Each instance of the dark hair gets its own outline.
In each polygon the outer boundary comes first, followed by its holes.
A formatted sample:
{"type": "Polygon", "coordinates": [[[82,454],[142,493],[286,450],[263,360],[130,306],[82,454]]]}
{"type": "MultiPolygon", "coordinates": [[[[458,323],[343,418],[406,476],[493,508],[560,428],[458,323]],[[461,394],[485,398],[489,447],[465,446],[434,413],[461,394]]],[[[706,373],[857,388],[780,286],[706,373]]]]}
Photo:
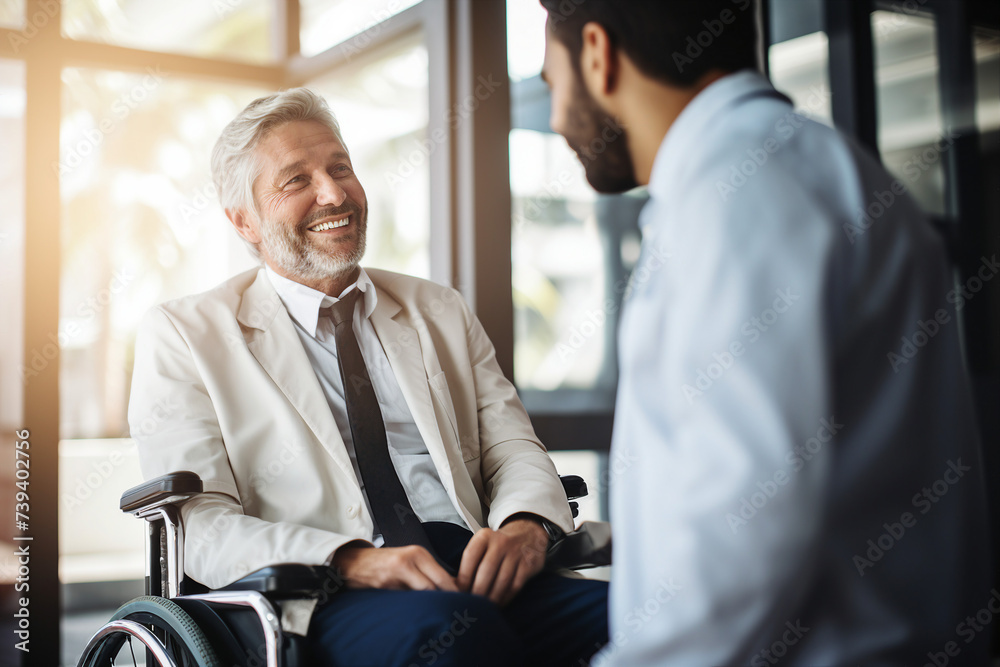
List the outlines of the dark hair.
{"type": "Polygon", "coordinates": [[[575,68],[579,69],[579,58],[582,48],[582,28],[589,22],[596,22],[606,30],[614,47],[622,49],[643,73],[670,85],[685,87],[693,85],[703,74],[714,69],[730,72],[756,66],[757,52],[756,3],[752,0],[539,0],[549,14],[548,28],[569,50],[575,68]]]}

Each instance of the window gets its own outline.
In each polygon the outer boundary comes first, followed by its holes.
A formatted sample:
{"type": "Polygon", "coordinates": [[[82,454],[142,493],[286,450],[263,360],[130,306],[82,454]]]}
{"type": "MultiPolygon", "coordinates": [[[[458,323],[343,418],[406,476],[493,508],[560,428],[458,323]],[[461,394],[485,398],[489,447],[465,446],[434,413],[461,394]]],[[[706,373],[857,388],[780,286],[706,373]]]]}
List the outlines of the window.
{"type": "Polygon", "coordinates": [[[121,491],[142,481],[135,450],[128,437],[127,409],[135,334],[140,318],[158,302],[208,289],[254,264],[221,211],[209,170],[209,153],[222,127],[248,102],[267,89],[193,81],[165,73],[134,74],[118,71],[71,68],[62,71],[63,95],[59,169],[62,201],[62,257],[60,315],[60,573],[62,582],[109,581],[142,577],[143,525],[116,509],[121,491]]]}
{"type": "Polygon", "coordinates": [[[1000,31],[977,28],[973,36],[976,70],[976,84],[977,100],[976,113],[979,132],[983,136],[985,145],[991,146],[994,153],[997,149],[997,134],[1000,130],[1000,31]]]}
{"type": "Polygon", "coordinates": [[[639,255],[638,213],[645,195],[599,196],[586,181],[583,168],[562,137],[552,133],[548,126],[549,106],[548,91],[539,78],[544,52],[545,12],[535,0],[509,0],[508,5],[508,64],[512,79],[513,128],[509,137],[512,208],[512,275],[515,313],[515,379],[524,403],[532,414],[595,412],[611,416],[617,375],[615,339],[617,317],[626,278],[639,255]]]}
{"type": "MultiPolygon", "coordinates": [[[[141,577],[142,525],[117,511],[116,495],[141,480],[134,449],[128,438],[127,408],[135,331],[142,316],[154,305],[168,299],[207,290],[254,263],[222,212],[209,171],[209,154],[222,128],[251,100],[271,91],[264,87],[201,81],[154,69],[142,74],[105,69],[65,68],[62,73],[63,94],[59,170],[62,197],[61,378],[60,572],[65,583],[141,577]]],[[[428,66],[422,32],[408,34],[308,83],[327,97],[339,119],[370,203],[368,264],[428,277],[429,211],[429,174],[426,163],[411,155],[426,135],[428,66]]]]}
{"type": "Polygon", "coordinates": [[[314,56],[337,44],[350,40],[351,51],[360,53],[382,29],[382,22],[416,4],[420,0],[367,0],[361,3],[354,0],[300,0],[300,32],[301,52],[303,56],[314,56]]]}
{"type": "Polygon", "coordinates": [[[508,47],[507,52],[508,74],[512,81],[527,80],[540,75],[543,64],[545,43],[543,31],[547,15],[546,11],[539,2],[532,0],[507,0],[507,25],[508,47]]]}
{"type": "MultiPolygon", "coordinates": [[[[973,39],[976,69],[976,121],[980,135],[981,183],[984,187],[983,206],[984,233],[997,240],[1000,222],[1000,174],[1000,30],[978,28],[974,31],[973,39]]],[[[1000,361],[1000,337],[994,336],[988,338],[992,359],[1000,361]]],[[[1000,312],[1000,290],[993,286],[988,298],[993,299],[989,309],[993,313],[1000,312]]]]}
{"type": "Polygon", "coordinates": [[[934,215],[943,216],[945,212],[945,187],[942,157],[953,141],[950,129],[943,127],[938,77],[939,65],[934,19],[916,15],[885,11],[872,12],[871,22],[874,45],[879,150],[886,168],[903,183],[924,209],[934,215]]]}
{"type": "Polygon", "coordinates": [[[0,4],[0,27],[19,29],[25,24],[25,0],[6,0],[0,4]]]}
{"type": "Polygon", "coordinates": [[[208,289],[254,264],[221,211],[209,171],[209,154],[223,126],[249,101],[268,92],[264,89],[196,82],[165,73],[144,75],[104,70],[70,68],[63,70],[63,113],[59,170],[63,211],[63,238],[60,330],[62,351],[61,416],[62,438],[107,438],[127,435],[126,410],[131,369],[131,348],[137,326],[144,313],[161,301],[208,289]]]}
{"type": "MultiPolygon", "coordinates": [[[[338,116],[371,202],[368,264],[427,277],[434,273],[430,263],[432,182],[429,164],[451,148],[426,156],[432,90],[448,95],[446,52],[426,36],[447,34],[446,12],[411,0],[393,0],[358,11],[359,2],[302,2],[301,12],[328,42],[315,48],[322,50],[355,36],[348,58],[337,61],[285,53],[276,24],[299,13],[295,0],[179,1],[173,2],[70,0],[46,5],[61,10],[60,22],[50,13],[26,26],[23,2],[0,2],[0,50],[0,88],[0,192],[6,205],[0,213],[0,298],[8,324],[0,333],[5,363],[0,366],[0,449],[10,451],[23,418],[50,425],[46,436],[32,442],[54,470],[58,451],[59,478],[49,477],[51,505],[33,504],[35,529],[55,538],[58,509],[59,550],[43,553],[40,538],[32,558],[33,581],[53,581],[58,566],[64,611],[74,613],[97,604],[113,607],[134,594],[143,574],[143,524],[117,510],[120,493],[141,480],[134,443],[128,438],[127,409],[136,325],[149,308],[162,301],[205,290],[255,264],[222,212],[210,175],[209,154],[221,130],[251,99],[304,81],[326,95],[338,116]],[[44,381],[25,386],[20,375],[27,334],[28,349],[36,342],[44,381]],[[328,27],[346,16],[360,19],[358,31],[335,32],[328,27]],[[50,265],[37,261],[47,240],[59,245],[50,265]],[[47,50],[21,48],[44,32],[47,50]],[[37,387],[58,387],[59,401],[37,387]],[[34,247],[35,262],[25,262],[25,247],[34,247]],[[26,228],[26,211],[39,221],[26,228]],[[40,291],[28,298],[26,284],[40,291]]],[[[105,612],[64,624],[64,663],[73,665],[87,636],[108,617],[105,612]]],[[[53,634],[44,624],[58,612],[59,594],[32,597],[38,636],[53,634]]],[[[0,541],[0,583],[10,581],[13,528],[0,541]]],[[[438,173],[436,184],[442,200],[450,203],[448,174],[438,173]]],[[[33,467],[32,487],[41,491],[46,468],[33,467]]],[[[56,665],[58,656],[38,659],[56,665]]]]}
{"type": "Polygon", "coordinates": [[[428,121],[428,55],[423,33],[416,32],[383,48],[376,49],[308,83],[329,101],[338,119],[357,174],[365,190],[370,205],[365,264],[429,278],[430,204],[429,150],[426,146],[428,121]]]}
{"type": "Polygon", "coordinates": [[[269,25],[273,22],[273,8],[276,4],[267,0],[173,0],[169,2],[150,2],[142,0],[119,0],[115,2],[100,2],[96,0],[62,0],[62,27],[64,35],[73,39],[93,41],[139,49],[256,62],[269,62],[273,57],[269,25]]]}
{"type": "Polygon", "coordinates": [[[828,64],[829,56],[827,35],[822,29],[821,6],[813,0],[771,0],[771,37],[773,41],[769,48],[769,74],[774,87],[792,99],[797,111],[808,117],[832,126],[828,64]]]}

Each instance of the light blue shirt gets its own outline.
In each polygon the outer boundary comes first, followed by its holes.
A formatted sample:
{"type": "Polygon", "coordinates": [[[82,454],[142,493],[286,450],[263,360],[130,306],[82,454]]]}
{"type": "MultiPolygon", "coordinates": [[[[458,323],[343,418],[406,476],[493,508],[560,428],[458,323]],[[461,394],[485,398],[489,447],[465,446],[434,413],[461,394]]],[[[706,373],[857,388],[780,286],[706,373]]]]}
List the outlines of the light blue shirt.
{"type": "MultiPolygon", "coordinates": [[[[384,421],[390,457],[415,514],[422,521],[446,521],[468,528],[448,496],[399,386],[376,332],[369,319],[377,304],[377,295],[374,285],[362,267],[356,282],[345,289],[337,299],[277,274],[268,265],[266,273],[288,312],[319,381],[349,455],[370,515],[371,509],[357,460],[337,357],[337,351],[331,318],[318,316],[320,309],[329,307],[355,288],[364,294],[356,303],[352,326],[369,373],[384,421]]],[[[378,547],[384,543],[379,528],[375,523],[372,542],[378,547]]]]}
{"type": "Polygon", "coordinates": [[[975,632],[965,619],[992,603],[982,473],[969,385],[962,358],[952,279],[942,242],[904,189],[913,183],[893,180],[876,161],[827,127],[804,119],[755,72],[743,71],[714,82],[693,100],[670,128],[656,156],[649,185],[650,199],[641,216],[642,250],[622,314],[620,337],[620,381],[611,454],[611,517],[616,541],[610,607],[611,642],[592,664],[628,666],[791,665],[923,665],[931,654],[957,649],[969,665],[984,659],[989,631],[975,632]]]}

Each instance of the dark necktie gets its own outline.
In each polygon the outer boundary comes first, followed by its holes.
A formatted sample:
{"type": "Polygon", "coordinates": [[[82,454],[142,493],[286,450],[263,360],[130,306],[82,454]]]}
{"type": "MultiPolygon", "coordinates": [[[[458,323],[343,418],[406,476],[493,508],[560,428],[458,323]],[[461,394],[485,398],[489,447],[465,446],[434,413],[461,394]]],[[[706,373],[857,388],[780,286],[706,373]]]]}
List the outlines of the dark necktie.
{"type": "Polygon", "coordinates": [[[386,547],[419,545],[425,547],[431,554],[435,553],[427,534],[412,508],[397,475],[389,454],[384,421],[359,345],[352,328],[354,307],[361,290],[354,289],[328,309],[322,309],[321,314],[328,310],[334,324],[334,332],[350,427],[358,464],[374,518],[383,536],[386,547]]]}

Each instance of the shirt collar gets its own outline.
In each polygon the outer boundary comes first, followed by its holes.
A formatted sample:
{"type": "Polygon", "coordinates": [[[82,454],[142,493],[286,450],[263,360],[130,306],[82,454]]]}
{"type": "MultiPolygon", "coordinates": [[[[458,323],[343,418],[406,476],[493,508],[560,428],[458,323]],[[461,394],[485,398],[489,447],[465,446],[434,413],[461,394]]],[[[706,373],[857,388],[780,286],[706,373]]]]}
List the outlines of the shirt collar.
{"type": "Polygon", "coordinates": [[[346,288],[336,299],[322,292],[280,275],[269,266],[265,265],[265,270],[270,281],[289,314],[304,330],[316,338],[320,309],[332,306],[352,290],[357,289],[362,292],[364,303],[364,317],[370,317],[377,304],[377,297],[374,285],[364,268],[360,268],[357,280],[346,288]]]}
{"type": "Polygon", "coordinates": [[[754,70],[746,69],[725,76],[712,83],[694,97],[682,111],[667,132],[656,155],[650,175],[649,192],[652,197],[666,197],[672,184],[677,182],[681,171],[690,163],[690,155],[697,152],[710,127],[718,123],[717,114],[743,97],[754,95],[773,95],[791,102],[788,98],[776,91],[766,77],[754,70]]]}

